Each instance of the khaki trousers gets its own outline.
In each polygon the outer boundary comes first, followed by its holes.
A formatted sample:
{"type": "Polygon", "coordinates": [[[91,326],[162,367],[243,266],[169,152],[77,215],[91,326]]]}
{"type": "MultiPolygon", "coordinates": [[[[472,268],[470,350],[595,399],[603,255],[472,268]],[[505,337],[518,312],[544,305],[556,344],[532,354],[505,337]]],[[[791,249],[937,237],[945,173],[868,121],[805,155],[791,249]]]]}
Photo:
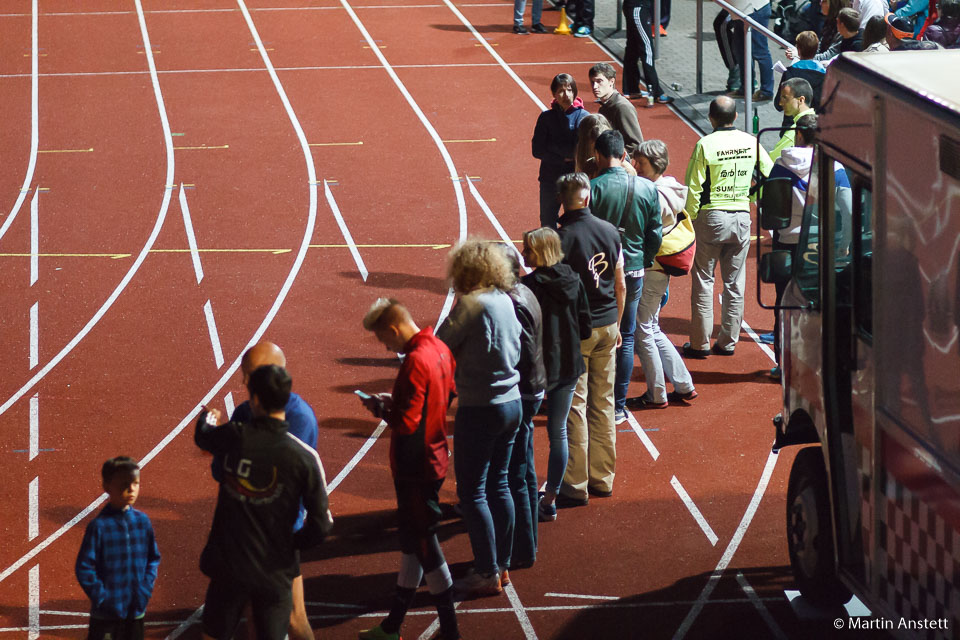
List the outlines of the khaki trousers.
{"type": "Polygon", "coordinates": [[[616,342],[619,331],[617,323],[593,329],[591,337],[581,342],[581,352],[584,358],[587,370],[578,380],[567,422],[567,430],[569,453],[568,462],[560,492],[569,498],[586,499],[588,486],[601,491],[612,491],[616,459],[616,428],[614,412],[614,395],[616,342]]]}

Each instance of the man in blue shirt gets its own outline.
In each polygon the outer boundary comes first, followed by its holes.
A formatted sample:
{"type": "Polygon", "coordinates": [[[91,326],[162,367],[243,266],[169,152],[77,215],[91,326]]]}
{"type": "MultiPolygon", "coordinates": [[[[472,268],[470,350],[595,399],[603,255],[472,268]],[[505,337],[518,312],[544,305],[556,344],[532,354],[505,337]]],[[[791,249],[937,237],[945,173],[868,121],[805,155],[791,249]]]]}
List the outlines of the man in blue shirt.
{"type": "MultiPolygon", "coordinates": [[[[318,425],[314,412],[307,402],[292,391],[285,409],[286,415],[285,419],[289,426],[288,432],[315,450],[318,438],[318,425]]],[[[267,365],[286,366],[286,359],[282,351],[276,344],[264,341],[257,344],[247,350],[242,359],[241,364],[244,386],[248,384],[251,373],[261,366],[267,365]]],[[[314,640],[314,635],[306,614],[304,601],[303,576],[299,574],[293,581],[292,589],[293,605],[288,632],[290,640],[314,640]]],[[[235,422],[248,423],[252,421],[254,416],[248,400],[236,407],[230,419],[235,422]]],[[[222,460],[217,455],[211,464],[212,476],[219,482],[222,478],[222,460]]],[[[298,531],[303,527],[306,511],[302,504],[293,531],[298,531]]]]}

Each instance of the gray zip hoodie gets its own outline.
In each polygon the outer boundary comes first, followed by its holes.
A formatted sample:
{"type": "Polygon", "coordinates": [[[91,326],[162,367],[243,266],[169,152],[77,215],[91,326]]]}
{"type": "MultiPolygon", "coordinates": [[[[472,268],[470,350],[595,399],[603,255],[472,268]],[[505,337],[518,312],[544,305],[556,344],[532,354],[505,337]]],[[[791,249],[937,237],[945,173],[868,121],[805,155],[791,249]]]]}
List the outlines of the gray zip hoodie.
{"type": "MultiPolygon", "coordinates": [[[[662,227],[662,233],[664,237],[677,225],[677,214],[683,210],[687,197],[688,187],[677,181],[674,177],[663,175],[654,182],[658,192],[661,211],[662,227]]],[[[662,267],[655,260],[652,269],[662,271],[662,267]]]]}

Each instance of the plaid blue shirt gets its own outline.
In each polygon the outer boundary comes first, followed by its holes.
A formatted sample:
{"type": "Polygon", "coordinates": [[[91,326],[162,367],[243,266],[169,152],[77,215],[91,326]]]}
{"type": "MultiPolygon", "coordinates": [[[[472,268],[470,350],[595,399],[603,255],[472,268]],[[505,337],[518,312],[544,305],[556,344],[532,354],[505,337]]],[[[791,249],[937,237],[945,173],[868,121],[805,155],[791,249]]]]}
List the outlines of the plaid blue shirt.
{"type": "Polygon", "coordinates": [[[160,557],[151,522],[146,514],[131,507],[121,511],[108,504],[88,526],[76,561],[75,570],[78,581],[91,601],[91,613],[94,617],[127,619],[143,617],[157,576],[160,557]]]}

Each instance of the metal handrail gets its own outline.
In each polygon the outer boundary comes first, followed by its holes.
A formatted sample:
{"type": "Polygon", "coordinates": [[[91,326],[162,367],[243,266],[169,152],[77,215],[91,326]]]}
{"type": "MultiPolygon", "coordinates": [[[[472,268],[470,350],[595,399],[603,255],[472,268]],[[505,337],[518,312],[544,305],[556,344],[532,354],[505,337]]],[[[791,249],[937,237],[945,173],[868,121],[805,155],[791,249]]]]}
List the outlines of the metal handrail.
{"type": "MultiPolygon", "coordinates": [[[[744,131],[750,132],[750,113],[752,109],[752,75],[753,71],[752,50],[752,30],[756,29],[767,38],[784,49],[793,48],[791,44],[770,30],[754,20],[724,0],[712,0],[715,4],[719,5],[732,15],[736,16],[744,21],[746,27],[744,35],[744,69],[743,90],[745,103],[744,114],[744,131]]],[[[703,0],[697,0],[697,74],[696,85],[698,93],[703,93],[702,79],[703,71],[703,49],[702,44],[703,22],[703,0]]]]}

